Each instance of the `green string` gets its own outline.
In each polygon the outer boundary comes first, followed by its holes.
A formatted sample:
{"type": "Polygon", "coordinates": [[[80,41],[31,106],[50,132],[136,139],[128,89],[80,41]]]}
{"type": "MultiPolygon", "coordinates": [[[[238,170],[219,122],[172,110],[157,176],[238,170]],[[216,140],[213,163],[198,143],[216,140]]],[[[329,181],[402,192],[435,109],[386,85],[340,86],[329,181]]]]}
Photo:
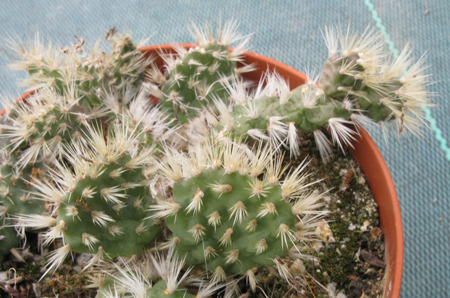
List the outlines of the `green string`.
{"type": "MultiPolygon", "coordinates": [[[[384,37],[385,41],[388,46],[389,50],[393,53],[393,57],[396,58],[400,55],[394,44],[391,40],[389,35],[386,30],[386,29],[378,15],[373,5],[370,0],[365,0],[365,4],[368,8],[372,15],[373,20],[375,21],[377,26],[380,30],[384,37]]],[[[425,113],[425,117],[430,123],[430,127],[434,132],[436,138],[440,144],[440,148],[445,152],[445,156],[448,161],[450,161],[450,150],[447,146],[447,140],[442,136],[442,132],[437,125],[436,121],[433,117],[429,108],[423,107],[425,113]]]]}

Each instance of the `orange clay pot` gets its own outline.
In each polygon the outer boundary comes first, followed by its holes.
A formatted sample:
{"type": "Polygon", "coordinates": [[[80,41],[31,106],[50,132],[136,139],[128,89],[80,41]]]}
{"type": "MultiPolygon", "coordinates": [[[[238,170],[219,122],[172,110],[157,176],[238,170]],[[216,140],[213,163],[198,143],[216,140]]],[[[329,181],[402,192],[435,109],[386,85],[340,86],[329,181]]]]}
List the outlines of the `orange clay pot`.
{"type": "MultiPolygon", "coordinates": [[[[400,208],[396,192],[392,178],[385,162],[380,152],[374,142],[365,130],[361,128],[359,136],[356,136],[357,141],[353,142],[354,149],[350,148],[351,153],[359,164],[366,177],[379,208],[380,219],[382,231],[384,235],[386,271],[385,272],[385,283],[384,298],[398,298],[400,294],[403,264],[403,232],[400,208]]],[[[288,80],[292,89],[306,82],[307,77],[302,73],[284,64],[264,56],[247,51],[244,55],[244,63],[249,64],[253,63],[257,70],[252,72],[243,74],[244,78],[258,82],[266,70],[276,71],[284,78],[288,80]]],[[[173,49],[173,45],[162,45],[145,47],[140,49],[144,54],[157,56],[157,52],[162,51],[166,53],[176,53],[173,49]]],[[[197,46],[194,44],[179,44],[187,49],[197,46]]],[[[156,59],[158,66],[162,67],[163,63],[162,59],[156,59]]]]}
{"type": "MultiPolygon", "coordinates": [[[[367,179],[376,201],[379,207],[379,211],[382,231],[384,235],[386,271],[385,272],[385,283],[384,298],[398,298],[400,294],[403,264],[403,232],[400,208],[396,192],[392,178],[385,162],[380,152],[367,132],[361,128],[359,136],[355,136],[357,140],[353,144],[354,149],[350,148],[351,153],[359,164],[367,179]]],[[[269,70],[273,71],[275,70],[284,78],[289,81],[291,88],[295,88],[300,85],[306,82],[307,77],[302,73],[284,64],[264,56],[247,51],[244,55],[244,63],[249,64],[253,63],[257,70],[252,72],[243,74],[244,78],[258,82],[265,71],[269,70]]],[[[143,47],[139,50],[147,56],[153,55],[157,57],[158,52],[162,51],[166,53],[175,53],[172,45],[160,45],[156,46],[143,47]]],[[[25,100],[33,91],[24,94],[16,100],[25,100]]],[[[187,49],[197,46],[194,44],[179,44],[187,49]]],[[[158,66],[163,67],[163,60],[159,58],[155,61],[158,66]]],[[[1,110],[0,115],[3,115],[4,110],[1,110]]]]}

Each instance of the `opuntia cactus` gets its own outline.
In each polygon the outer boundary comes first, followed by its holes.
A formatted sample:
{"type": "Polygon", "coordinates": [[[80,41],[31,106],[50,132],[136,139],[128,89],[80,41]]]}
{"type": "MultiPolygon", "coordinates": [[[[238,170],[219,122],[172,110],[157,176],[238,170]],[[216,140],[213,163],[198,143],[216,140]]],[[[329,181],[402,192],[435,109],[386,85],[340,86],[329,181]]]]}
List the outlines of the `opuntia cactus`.
{"type": "Polygon", "coordinates": [[[147,251],[136,260],[129,262],[123,260],[118,263],[114,263],[112,267],[113,271],[108,274],[112,277],[101,279],[97,284],[102,284],[99,289],[99,293],[95,298],[108,298],[129,297],[129,295],[136,297],[175,298],[207,298],[224,286],[212,283],[200,277],[192,277],[191,267],[183,272],[184,260],[179,258],[172,248],[165,252],[151,252],[147,251]],[[195,296],[186,288],[188,286],[196,286],[198,290],[195,296]]]}
{"type": "Polygon", "coordinates": [[[130,87],[140,89],[146,68],[150,62],[139,50],[140,45],[146,41],[142,41],[139,45],[134,45],[129,35],[118,34],[114,26],[106,35],[106,40],[110,43],[112,50],[110,54],[103,52],[100,47],[100,43],[98,41],[90,54],[84,53],[84,42],[82,38],[76,37],[79,42],[71,47],[60,50],[50,44],[46,49],[37,35],[34,43],[29,50],[22,44],[11,41],[12,48],[21,56],[21,60],[11,65],[13,69],[26,70],[31,77],[23,83],[28,87],[34,89],[49,88],[61,95],[70,91],[72,84],[76,84],[79,89],[79,105],[95,106],[99,104],[99,97],[106,92],[120,90],[130,87]]]}
{"type": "Polygon", "coordinates": [[[249,38],[236,33],[237,23],[232,21],[226,23],[223,28],[219,26],[216,40],[214,40],[211,28],[207,25],[205,30],[199,29],[196,25],[192,25],[192,32],[199,45],[188,50],[182,47],[174,47],[178,55],[164,55],[168,72],[166,76],[156,67],[150,68],[147,74],[151,88],[151,94],[159,99],[162,111],[166,113],[170,119],[174,118],[181,124],[185,124],[201,114],[204,107],[210,106],[216,97],[228,103],[228,95],[223,85],[228,83],[242,73],[253,70],[251,65],[238,67],[236,62],[242,62],[244,52],[249,38]],[[236,41],[241,42],[231,51],[228,47],[236,41]],[[154,86],[160,84],[161,91],[154,86]]]}
{"type": "Polygon", "coordinates": [[[324,65],[320,79],[319,86],[328,97],[341,102],[345,100],[351,101],[355,109],[359,109],[375,123],[384,122],[394,120],[399,131],[407,130],[414,134],[420,134],[419,127],[424,117],[422,107],[429,106],[430,93],[426,89],[428,83],[428,76],[423,72],[426,68],[423,56],[418,62],[414,63],[411,49],[408,44],[396,59],[390,59],[390,55],[383,50],[384,42],[381,33],[377,32],[375,28],[369,29],[360,37],[344,33],[340,30],[330,29],[326,30],[326,41],[329,52],[329,56],[324,65]]]}
{"type": "Polygon", "coordinates": [[[38,92],[29,96],[26,100],[15,103],[11,110],[11,115],[3,115],[11,120],[1,126],[3,131],[1,137],[8,139],[10,143],[8,149],[14,151],[18,148],[24,147],[17,161],[19,167],[23,167],[38,161],[59,158],[63,151],[63,147],[72,141],[81,141],[84,133],[84,128],[89,122],[94,121],[104,115],[104,112],[91,108],[83,108],[78,104],[77,91],[74,85],[71,93],[60,96],[49,89],[42,89],[38,92]]]}
{"type": "MultiPolygon", "coordinates": [[[[146,168],[152,157],[153,147],[149,146],[142,147],[141,143],[137,140],[142,131],[129,131],[129,125],[127,121],[113,126],[106,136],[100,128],[88,127],[88,132],[85,141],[89,146],[74,142],[72,146],[67,146],[63,157],[71,167],[60,163],[55,164],[57,169],[51,172],[56,185],[45,182],[39,182],[34,185],[38,190],[35,195],[51,202],[56,206],[58,215],[56,219],[51,217],[47,219],[49,230],[44,234],[45,238],[44,244],[48,244],[56,238],[63,237],[65,246],[55,251],[49,261],[49,270],[57,267],[71,250],[78,252],[96,254],[92,262],[100,260],[105,255],[113,258],[119,256],[128,256],[142,252],[144,248],[151,246],[160,229],[149,217],[148,209],[152,202],[146,168]]],[[[25,227],[34,227],[41,218],[30,216],[24,224],[25,227]]]]}
{"type": "Polygon", "coordinates": [[[24,83],[37,91],[24,101],[8,105],[1,119],[0,215],[5,217],[0,233],[0,258],[19,243],[13,228],[31,228],[41,230],[44,245],[54,243],[57,248],[49,253],[46,273],[56,269],[71,252],[90,253],[91,257],[83,270],[95,266],[109,277],[97,297],[189,297],[206,298],[223,289],[223,297],[239,297],[239,279],[246,277],[253,292],[263,268],[274,267],[282,278],[297,285],[305,267],[300,260],[310,241],[318,238],[329,239],[329,230],[326,225],[322,194],[312,188],[314,183],[305,172],[306,161],[297,167],[289,166],[280,147],[288,147],[292,158],[300,156],[299,133],[313,133],[324,161],[331,153],[331,142],[326,133],[327,128],[333,141],[341,147],[351,144],[360,126],[375,123],[394,123],[400,132],[407,130],[418,136],[423,116],[421,108],[428,105],[427,77],[424,73],[423,59],[413,65],[408,46],[397,59],[391,60],[382,49],[382,39],[372,29],[359,37],[333,30],[325,31],[329,53],[319,80],[309,78],[306,83],[292,90],[284,79],[276,73],[267,73],[255,89],[239,75],[252,70],[254,65],[245,65],[243,59],[248,37],[236,33],[237,23],[232,21],[219,28],[216,40],[209,25],[204,31],[194,25],[192,31],[199,45],[190,49],[175,47],[177,54],[161,53],[165,63],[165,73],[153,64],[144,77],[144,71],[151,63],[126,36],[118,35],[113,27],[105,38],[112,44],[112,54],[102,53],[97,44],[90,55],[84,54],[82,38],[70,48],[58,51],[50,45],[47,50],[38,42],[30,51],[17,44],[16,49],[24,58],[12,67],[27,70],[31,78],[24,83]],[[200,289],[194,297],[188,289],[191,285],[200,289]],[[269,142],[250,142],[248,137],[269,142]],[[239,42],[235,49],[227,48],[234,42],[239,42]]]}
{"type": "Polygon", "coordinates": [[[407,46],[397,59],[389,62],[387,53],[382,51],[382,39],[372,31],[362,37],[340,34],[338,39],[331,30],[327,32],[330,56],[325,64],[319,85],[312,79],[291,91],[287,82],[277,74],[267,74],[267,80],[262,82],[253,92],[246,91],[242,81],[237,80],[227,87],[234,105],[230,105],[216,100],[216,107],[219,112],[219,122],[211,122],[222,135],[244,138],[249,136],[259,140],[270,140],[276,148],[283,146],[289,147],[293,157],[298,155],[298,133],[313,133],[324,160],[331,154],[330,142],[322,129],[329,128],[333,142],[342,147],[346,145],[350,146],[359,127],[379,123],[384,129],[387,123],[395,125],[400,133],[406,130],[415,135],[420,135],[420,128],[424,119],[422,107],[429,106],[430,94],[426,91],[427,77],[424,73],[423,58],[414,65],[410,57],[411,51],[407,46]],[[337,54],[338,41],[342,44],[341,54],[337,54]],[[347,125],[356,125],[356,131],[347,125]]]}
{"type": "Polygon", "coordinates": [[[271,147],[261,147],[249,157],[241,146],[228,140],[224,146],[207,142],[192,147],[187,157],[172,151],[166,152],[167,159],[159,164],[159,170],[173,180],[173,197],[166,201],[162,200],[150,208],[157,213],[150,217],[164,218],[168,227],[172,232],[172,237],[167,246],[175,247],[179,255],[185,256],[186,265],[196,265],[213,272],[213,280],[225,281],[227,277],[237,274],[246,274],[249,278],[254,277],[253,268],[271,266],[286,255],[291,247],[303,246],[298,240],[303,238],[309,233],[307,229],[297,230],[297,221],[305,211],[312,212],[322,204],[318,202],[321,195],[309,193],[303,166],[289,172],[283,182],[281,178],[284,171],[281,157],[273,161],[271,147]]]}

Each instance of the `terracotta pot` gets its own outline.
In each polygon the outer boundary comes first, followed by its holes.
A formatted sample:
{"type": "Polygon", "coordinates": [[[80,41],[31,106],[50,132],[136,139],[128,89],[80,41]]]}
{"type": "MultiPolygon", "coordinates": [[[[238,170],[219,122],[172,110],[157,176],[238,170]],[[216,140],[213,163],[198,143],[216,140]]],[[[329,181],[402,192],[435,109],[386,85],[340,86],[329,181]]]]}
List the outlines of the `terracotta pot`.
{"type": "MultiPolygon", "coordinates": [[[[385,259],[386,265],[384,298],[398,298],[400,294],[403,264],[403,233],[400,207],[392,178],[385,162],[380,152],[374,142],[365,130],[361,130],[356,142],[353,143],[354,149],[349,150],[359,164],[367,179],[376,201],[379,207],[380,218],[382,231],[384,235],[385,247],[385,259]]],[[[294,88],[306,82],[307,77],[300,72],[284,64],[264,56],[250,52],[246,52],[244,62],[248,64],[254,63],[257,69],[256,71],[244,74],[245,78],[258,82],[263,74],[266,70],[275,70],[283,77],[289,81],[291,88],[294,88]]],[[[147,55],[156,55],[159,50],[168,53],[175,53],[172,45],[155,46],[144,47],[140,50],[147,55]]],[[[196,47],[196,44],[180,44],[186,48],[196,47]]],[[[164,65],[162,59],[155,61],[160,66],[164,65]]]]}
{"type": "MultiPolygon", "coordinates": [[[[354,149],[350,150],[366,176],[371,189],[379,206],[380,220],[385,243],[385,251],[386,273],[385,272],[386,285],[383,298],[398,298],[400,293],[403,263],[403,233],[400,208],[393,181],[384,159],[373,141],[365,130],[361,130],[356,142],[353,143],[354,149]]],[[[254,63],[257,69],[256,71],[244,74],[245,78],[258,82],[263,73],[267,70],[275,70],[283,77],[289,81],[291,88],[294,88],[306,82],[307,76],[286,65],[274,60],[258,54],[250,52],[246,52],[244,62],[248,64],[254,63]]],[[[143,47],[139,50],[147,55],[156,55],[160,51],[168,53],[175,53],[172,45],[160,45],[156,46],[143,47]]],[[[27,92],[16,100],[25,100],[32,92],[27,92]]],[[[195,47],[195,44],[180,44],[186,48],[195,47]]],[[[162,59],[157,59],[156,63],[160,66],[164,65],[162,59]]],[[[4,110],[1,110],[0,115],[3,115],[4,110]]]]}

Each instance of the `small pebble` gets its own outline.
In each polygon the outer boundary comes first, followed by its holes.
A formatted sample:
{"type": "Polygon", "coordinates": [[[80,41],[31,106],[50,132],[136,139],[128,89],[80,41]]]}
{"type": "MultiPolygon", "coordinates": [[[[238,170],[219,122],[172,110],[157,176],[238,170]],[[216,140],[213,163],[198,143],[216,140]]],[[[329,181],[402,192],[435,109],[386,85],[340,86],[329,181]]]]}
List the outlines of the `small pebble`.
{"type": "Polygon", "coordinates": [[[363,224],[364,225],[360,227],[362,228],[360,228],[362,232],[366,232],[368,229],[369,224],[370,226],[370,222],[367,220],[365,220],[363,224]]]}

